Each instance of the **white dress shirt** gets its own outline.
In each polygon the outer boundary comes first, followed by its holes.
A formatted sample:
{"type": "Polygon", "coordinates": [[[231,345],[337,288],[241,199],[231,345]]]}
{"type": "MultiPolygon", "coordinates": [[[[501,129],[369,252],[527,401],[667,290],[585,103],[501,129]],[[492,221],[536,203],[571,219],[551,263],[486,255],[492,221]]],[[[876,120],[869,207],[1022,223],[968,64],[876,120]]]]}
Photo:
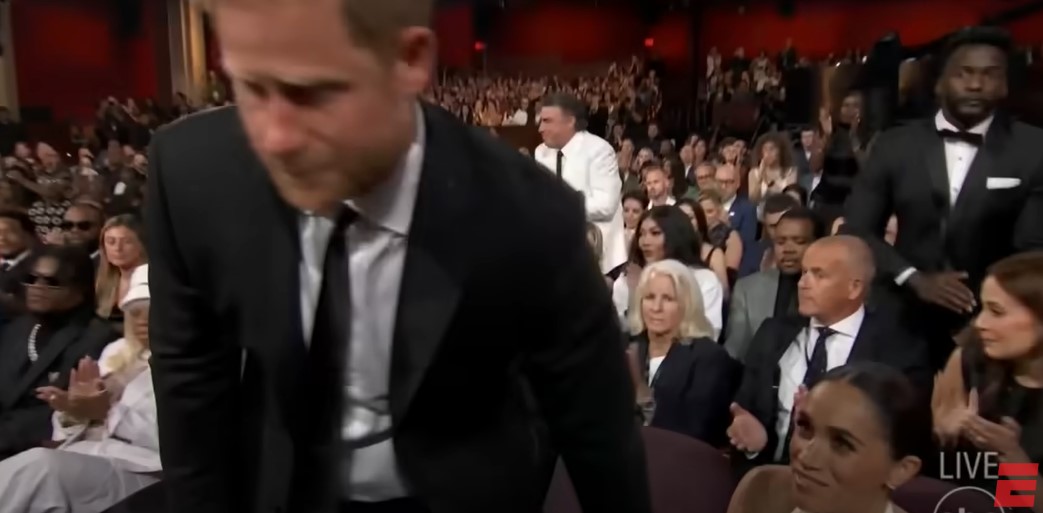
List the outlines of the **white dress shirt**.
{"type": "MultiPolygon", "coordinates": [[[[950,139],[945,139],[944,147],[948,181],[948,197],[950,206],[955,205],[963,186],[968,172],[978,152],[978,147],[965,141],[950,139]]],[[[938,130],[962,131],[945,118],[941,110],[935,115],[935,125],[938,130]]],[[[966,132],[985,136],[993,120],[993,115],[968,130],[966,132]]],[[[907,268],[896,277],[895,282],[899,285],[903,285],[916,270],[915,268],[907,268]]]]}
{"type": "MultiPolygon", "coordinates": [[[[586,131],[579,131],[560,150],[562,154],[562,180],[584,195],[587,221],[591,222],[601,230],[603,243],[601,270],[606,274],[625,263],[627,259],[621,201],[622,182],[620,176],[615,151],[607,141],[586,131]]],[[[558,149],[549,147],[545,143],[539,145],[534,152],[534,158],[552,173],[556,172],[558,149]]]]}
{"type": "MultiPolygon", "coordinates": [[[[723,327],[723,312],[724,296],[723,287],[715,272],[706,268],[691,268],[696,281],[699,286],[705,314],[714,330],[714,340],[718,338],[723,327]]],[[[630,291],[625,274],[621,274],[613,283],[612,292],[612,297],[619,316],[624,317],[630,307],[630,291]]]]}
{"type": "MultiPolygon", "coordinates": [[[[785,444],[781,442],[789,433],[794,397],[799,387],[803,384],[805,375],[819,335],[817,328],[824,326],[813,318],[807,327],[800,332],[779,360],[778,406],[775,429],[779,442],[773,459],[779,462],[785,444]]],[[[865,317],[864,308],[860,307],[855,313],[829,326],[835,333],[826,340],[827,348],[827,371],[846,364],[865,317]]]]}
{"type": "MultiPolygon", "coordinates": [[[[424,149],[423,113],[418,105],[416,136],[404,159],[390,178],[365,196],[345,202],[360,215],[347,232],[351,295],[349,364],[345,381],[346,403],[355,405],[345,408],[342,435],[347,441],[391,429],[391,418],[388,398],[392,344],[401,281],[407,249],[407,242],[421,174],[424,149]]],[[[393,441],[389,439],[380,443],[350,452],[350,467],[349,500],[382,501],[409,495],[396,463],[393,441]]],[[[305,340],[310,341],[323,275],[325,253],[334,225],[333,220],[301,213],[299,222],[302,257],[300,267],[302,323],[305,340]]]]}

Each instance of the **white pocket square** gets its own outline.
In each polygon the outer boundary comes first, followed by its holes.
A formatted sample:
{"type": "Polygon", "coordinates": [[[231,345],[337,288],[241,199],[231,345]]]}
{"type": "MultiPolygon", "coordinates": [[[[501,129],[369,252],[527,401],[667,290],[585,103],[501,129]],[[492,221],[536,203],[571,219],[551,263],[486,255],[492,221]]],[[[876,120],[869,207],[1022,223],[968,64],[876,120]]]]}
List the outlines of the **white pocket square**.
{"type": "Polygon", "coordinates": [[[986,188],[989,190],[996,190],[1016,188],[1021,185],[1021,180],[1019,178],[999,177],[987,177],[986,188]]]}

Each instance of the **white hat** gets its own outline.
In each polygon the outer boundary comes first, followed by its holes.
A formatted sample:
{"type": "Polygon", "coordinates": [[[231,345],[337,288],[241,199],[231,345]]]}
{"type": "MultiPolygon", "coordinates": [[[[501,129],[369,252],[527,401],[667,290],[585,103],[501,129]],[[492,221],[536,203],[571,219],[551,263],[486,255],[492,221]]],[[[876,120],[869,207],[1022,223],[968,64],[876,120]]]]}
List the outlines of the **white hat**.
{"type": "Polygon", "coordinates": [[[130,303],[141,300],[146,300],[150,299],[150,294],[148,282],[148,264],[144,264],[136,268],[132,273],[127,293],[125,295],[120,302],[119,307],[123,311],[130,303]]]}

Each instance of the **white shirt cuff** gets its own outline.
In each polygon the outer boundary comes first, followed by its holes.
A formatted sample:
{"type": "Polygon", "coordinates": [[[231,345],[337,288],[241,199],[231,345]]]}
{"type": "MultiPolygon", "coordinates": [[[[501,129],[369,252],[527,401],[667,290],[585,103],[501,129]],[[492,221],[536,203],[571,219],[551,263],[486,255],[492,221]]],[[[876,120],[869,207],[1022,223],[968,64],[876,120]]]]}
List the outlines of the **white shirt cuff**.
{"type": "Polygon", "coordinates": [[[760,453],[759,451],[757,452],[744,452],[744,454],[748,460],[752,460],[758,457],[760,453]]]}
{"type": "Polygon", "coordinates": [[[909,267],[900,273],[894,280],[897,285],[902,286],[911,276],[918,271],[913,267],[909,267]]]}

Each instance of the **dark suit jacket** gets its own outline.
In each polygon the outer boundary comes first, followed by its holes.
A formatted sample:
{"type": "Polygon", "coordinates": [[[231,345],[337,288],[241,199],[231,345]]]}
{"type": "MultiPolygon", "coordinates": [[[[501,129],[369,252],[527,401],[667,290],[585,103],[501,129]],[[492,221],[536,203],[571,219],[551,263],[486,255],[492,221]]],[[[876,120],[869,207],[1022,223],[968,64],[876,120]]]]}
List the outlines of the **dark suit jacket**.
{"type": "Polygon", "coordinates": [[[12,319],[24,311],[24,286],[23,282],[26,276],[30,273],[31,255],[28,255],[6,272],[0,272],[0,293],[4,294],[5,298],[0,304],[0,313],[8,319],[12,319]]]}
{"type": "MultiPolygon", "coordinates": [[[[780,377],[779,361],[801,331],[809,325],[807,319],[799,317],[773,317],[765,320],[758,330],[748,350],[743,379],[735,401],[759,420],[766,429],[768,436],[767,447],[751,460],[741,454],[733,455],[733,461],[742,467],[771,463],[780,439],[775,431],[780,377]]],[[[873,361],[890,365],[901,370],[922,390],[929,390],[932,382],[932,375],[926,345],[923,341],[911,337],[897,327],[891,317],[874,313],[868,308],[850,353],[848,362],[873,361]]],[[[926,407],[929,394],[924,397],[926,407]]],[[[787,459],[789,454],[784,454],[782,458],[787,459]]]]}
{"type": "Polygon", "coordinates": [[[978,290],[990,264],[1014,253],[1043,246],[1043,131],[997,114],[968,172],[955,205],[950,208],[948,175],[943,141],[937,134],[933,118],[891,130],[881,135],[856,183],[845,208],[845,231],[865,237],[873,245],[880,277],[891,281],[906,268],[913,267],[925,272],[956,270],[968,272],[971,290],[978,290]],[[898,215],[898,236],[893,248],[882,241],[886,224],[892,212],[898,215]],[[988,182],[994,178],[1011,178],[1021,181],[1016,187],[988,189],[988,182]]]}
{"type": "MultiPolygon", "coordinates": [[[[426,150],[404,268],[392,350],[390,397],[397,461],[412,492],[436,513],[539,511],[553,468],[552,446],[535,428],[522,384],[529,386],[549,427],[553,445],[567,464],[586,512],[648,512],[649,502],[642,447],[634,415],[634,394],[619,341],[621,334],[611,300],[585,239],[585,217],[581,198],[527,158],[436,108],[425,106],[426,150]]],[[[164,471],[171,511],[201,513],[285,511],[294,494],[292,457],[295,444],[309,444],[289,430],[294,404],[305,392],[297,388],[306,357],[300,326],[297,212],[283,203],[248,144],[234,106],[188,117],[161,130],[153,139],[146,218],[150,250],[152,361],[164,471]]],[[[341,496],[338,482],[320,492],[332,509],[341,496]]],[[[327,466],[314,473],[336,479],[337,454],[330,454],[327,466]]]]}
{"type": "MultiPolygon", "coordinates": [[[[741,377],[741,367],[716,341],[706,338],[685,340],[672,346],[660,365],[656,374],[654,387],[655,409],[651,426],[691,436],[716,447],[723,446],[727,441],[726,430],[731,420],[729,406],[741,377]]],[[[640,361],[648,361],[648,339],[642,335],[636,339],[640,361]]]]}
{"type": "Polygon", "coordinates": [[[0,460],[51,439],[51,407],[35,397],[35,388],[50,385],[65,389],[68,385],[69,372],[85,355],[97,359],[106,345],[115,339],[116,335],[107,324],[94,316],[91,310],[77,315],[63,328],[54,333],[39,351],[37,361],[26,370],[22,368],[28,359],[28,338],[36,322],[32,316],[24,315],[11,321],[0,333],[0,460]],[[50,380],[53,374],[58,375],[55,381],[50,380]]]}
{"type": "Polygon", "coordinates": [[[729,210],[730,226],[739,233],[744,249],[744,254],[740,263],[739,278],[759,271],[760,261],[760,255],[753,255],[747,248],[752,248],[756,243],[758,235],[758,221],[756,208],[744,195],[736,197],[729,210]]]}

